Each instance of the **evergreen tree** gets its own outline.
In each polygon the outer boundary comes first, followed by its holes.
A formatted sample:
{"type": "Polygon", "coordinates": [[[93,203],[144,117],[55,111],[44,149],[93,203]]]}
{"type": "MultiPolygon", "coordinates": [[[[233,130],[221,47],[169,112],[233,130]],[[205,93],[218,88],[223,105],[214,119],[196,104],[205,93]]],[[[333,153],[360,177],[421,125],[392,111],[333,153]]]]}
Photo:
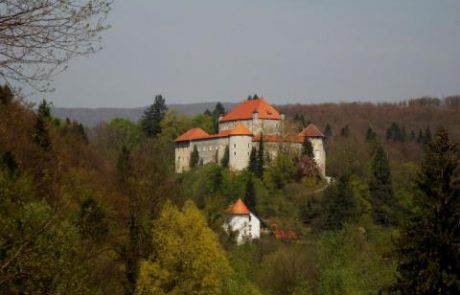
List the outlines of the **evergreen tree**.
{"type": "Polygon", "coordinates": [[[264,150],[263,135],[261,134],[258,148],[257,153],[257,164],[256,173],[255,173],[258,178],[262,178],[263,176],[265,163],[264,154],[264,150]]]}
{"type": "Polygon", "coordinates": [[[325,193],[325,199],[324,204],[325,208],[324,212],[325,212],[323,223],[323,228],[330,230],[337,230],[342,228],[344,224],[352,220],[352,219],[356,213],[356,205],[353,194],[349,184],[349,177],[345,175],[338,178],[337,183],[328,188],[325,193]]]}
{"type": "Polygon", "coordinates": [[[332,135],[332,129],[329,123],[327,123],[324,131],[324,135],[327,137],[333,136],[332,135]]]}
{"type": "Polygon", "coordinates": [[[416,135],[414,130],[412,128],[409,139],[411,141],[415,141],[416,139],[416,135]]]}
{"type": "Polygon", "coordinates": [[[122,192],[126,193],[129,181],[129,178],[132,176],[133,170],[131,155],[130,151],[129,150],[126,146],[122,146],[121,150],[118,157],[117,166],[117,176],[117,183],[119,186],[122,192]]]}
{"type": "Polygon", "coordinates": [[[253,99],[251,95],[250,94],[247,98],[247,100],[252,100],[253,99]]]}
{"type": "Polygon", "coordinates": [[[394,196],[389,162],[385,153],[383,146],[379,145],[376,150],[372,160],[372,174],[370,179],[369,186],[374,221],[379,224],[387,226],[391,224],[393,221],[391,217],[391,208],[394,204],[394,196]]]}
{"type": "Polygon", "coordinates": [[[376,139],[377,138],[377,134],[375,133],[371,127],[368,127],[366,134],[366,141],[372,141],[376,139]]]}
{"type": "Polygon", "coordinates": [[[51,104],[49,103],[44,99],[43,99],[38,108],[38,115],[43,118],[51,118],[51,112],[50,108],[51,104]]]}
{"type": "Polygon", "coordinates": [[[313,149],[313,147],[311,141],[305,135],[302,146],[302,150],[301,154],[309,157],[312,159],[314,158],[313,149]]]}
{"type": "Polygon", "coordinates": [[[250,175],[247,180],[245,189],[244,202],[248,207],[251,212],[255,213],[256,211],[256,204],[255,191],[252,175],[250,175]]]}
{"type": "Polygon", "coordinates": [[[212,133],[218,133],[219,131],[219,117],[225,115],[226,111],[223,105],[219,102],[218,102],[215,107],[212,113],[210,113],[213,119],[212,133]]]}
{"type": "Polygon", "coordinates": [[[403,227],[400,238],[397,242],[397,253],[399,257],[399,261],[397,282],[394,286],[393,291],[403,294],[460,294],[460,228],[459,224],[460,216],[460,173],[459,150],[457,145],[451,142],[446,131],[441,129],[435,134],[435,140],[428,145],[416,183],[418,192],[413,196],[416,207],[411,216],[408,223],[403,227]]]}
{"type": "Polygon", "coordinates": [[[168,108],[165,103],[165,99],[160,95],[155,95],[155,99],[153,104],[147,108],[141,120],[141,127],[144,134],[148,137],[156,137],[161,131],[161,122],[165,115],[168,108]]]}
{"type": "Polygon", "coordinates": [[[343,137],[349,137],[350,133],[350,130],[348,125],[344,126],[341,130],[340,135],[343,137]]]}
{"type": "Polygon", "coordinates": [[[431,142],[432,138],[432,136],[431,131],[429,126],[427,126],[425,130],[424,141],[425,144],[429,144],[431,142]]]}
{"type": "Polygon", "coordinates": [[[230,146],[226,145],[223,157],[222,156],[221,163],[222,167],[227,168],[229,164],[229,147],[230,146]]]}
{"type": "Polygon", "coordinates": [[[102,240],[107,236],[108,232],[108,226],[105,221],[105,215],[101,207],[96,200],[92,196],[88,196],[81,205],[80,209],[79,228],[81,235],[84,239],[89,239],[98,242],[102,240]]]}
{"type": "Polygon", "coordinates": [[[251,150],[248,167],[248,170],[256,175],[257,175],[258,165],[257,149],[253,148],[251,150]]]}
{"type": "Polygon", "coordinates": [[[38,145],[45,151],[50,151],[51,149],[51,140],[45,123],[41,116],[38,116],[35,123],[33,131],[32,136],[33,141],[38,145]]]}
{"type": "Polygon", "coordinates": [[[10,151],[8,151],[2,155],[0,165],[1,163],[2,169],[3,168],[11,175],[17,174],[16,173],[18,169],[18,165],[10,151]]]}
{"type": "Polygon", "coordinates": [[[1,86],[0,84],[0,104],[6,105],[10,103],[13,99],[14,97],[13,93],[8,85],[1,86]]]}
{"type": "Polygon", "coordinates": [[[256,94],[254,94],[252,99],[255,100],[259,99],[258,95],[256,94]]]}
{"type": "Polygon", "coordinates": [[[419,130],[418,136],[417,139],[417,143],[422,144],[423,144],[425,140],[424,138],[424,134],[422,130],[419,130]]]}
{"type": "Polygon", "coordinates": [[[194,145],[194,147],[190,157],[189,167],[192,168],[196,167],[199,164],[200,160],[199,153],[196,145],[194,145]]]}

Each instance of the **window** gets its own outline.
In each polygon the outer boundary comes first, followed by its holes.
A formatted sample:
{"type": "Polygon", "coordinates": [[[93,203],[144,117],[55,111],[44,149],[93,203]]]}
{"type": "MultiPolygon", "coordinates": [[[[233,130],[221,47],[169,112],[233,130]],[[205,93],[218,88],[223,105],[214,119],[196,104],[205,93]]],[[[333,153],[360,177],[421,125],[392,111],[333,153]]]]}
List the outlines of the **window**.
{"type": "Polygon", "coordinates": [[[236,151],[234,151],[234,155],[236,156],[236,151]]]}
{"type": "Polygon", "coordinates": [[[234,148],[236,148],[236,144],[234,144],[234,148]]]}

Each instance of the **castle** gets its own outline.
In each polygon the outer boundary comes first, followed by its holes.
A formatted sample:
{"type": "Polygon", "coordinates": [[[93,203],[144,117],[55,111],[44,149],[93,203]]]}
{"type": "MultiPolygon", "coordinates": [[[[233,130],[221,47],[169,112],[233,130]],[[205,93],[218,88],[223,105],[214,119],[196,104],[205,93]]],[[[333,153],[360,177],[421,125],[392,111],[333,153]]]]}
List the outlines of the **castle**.
{"type": "Polygon", "coordinates": [[[204,164],[213,162],[220,163],[226,151],[228,151],[228,165],[231,170],[240,171],[247,168],[252,148],[257,148],[261,140],[263,145],[266,157],[270,160],[276,158],[279,153],[296,156],[301,154],[303,142],[306,138],[312,143],[314,159],[323,177],[325,177],[325,161],[326,157],[323,142],[325,136],[314,124],[310,124],[298,134],[290,135],[284,133],[284,115],[281,114],[263,98],[247,100],[242,102],[224,116],[219,118],[218,134],[209,134],[200,128],[194,128],[189,130],[175,139],[175,170],[179,173],[189,169],[191,153],[196,146],[199,156],[200,162],[204,164]]]}

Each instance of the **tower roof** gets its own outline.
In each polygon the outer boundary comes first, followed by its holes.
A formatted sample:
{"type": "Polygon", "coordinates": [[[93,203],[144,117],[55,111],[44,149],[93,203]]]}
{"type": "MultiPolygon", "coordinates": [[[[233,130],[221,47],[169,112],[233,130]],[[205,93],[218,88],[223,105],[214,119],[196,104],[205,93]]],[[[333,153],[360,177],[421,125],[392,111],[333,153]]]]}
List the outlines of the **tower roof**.
{"type": "Polygon", "coordinates": [[[304,137],[320,137],[324,138],[325,137],[323,133],[321,132],[317,126],[313,124],[309,124],[308,126],[301,131],[298,135],[304,137]]]}
{"type": "Polygon", "coordinates": [[[219,121],[221,122],[252,119],[253,117],[253,113],[258,113],[258,118],[262,119],[281,120],[281,116],[279,112],[263,98],[251,100],[246,100],[242,102],[234,108],[219,121]]]}
{"type": "Polygon", "coordinates": [[[200,128],[192,128],[175,139],[175,142],[184,141],[189,141],[195,139],[205,138],[209,136],[209,134],[202,129],[200,128]]]}
{"type": "Polygon", "coordinates": [[[250,212],[246,205],[244,203],[240,197],[233,205],[231,205],[228,211],[230,214],[237,215],[245,215],[250,214],[250,212]]]}
{"type": "Polygon", "coordinates": [[[235,135],[246,135],[251,136],[253,135],[244,124],[240,123],[238,123],[231,131],[229,134],[230,136],[235,135]]]}

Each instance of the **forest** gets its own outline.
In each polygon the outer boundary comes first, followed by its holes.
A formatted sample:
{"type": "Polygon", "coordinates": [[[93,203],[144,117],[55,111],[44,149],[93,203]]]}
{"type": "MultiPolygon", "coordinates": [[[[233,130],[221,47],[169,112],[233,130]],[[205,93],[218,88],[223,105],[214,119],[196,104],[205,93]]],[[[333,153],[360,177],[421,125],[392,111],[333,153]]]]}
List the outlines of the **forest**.
{"type": "Polygon", "coordinates": [[[299,159],[282,156],[272,160],[262,157],[246,171],[232,172],[225,168],[225,163],[201,165],[196,160],[189,172],[174,174],[174,139],[191,127],[200,127],[210,132],[215,130],[218,116],[226,111],[219,103],[215,109],[190,117],[168,110],[165,98],[158,94],[139,122],[118,118],[89,129],[78,122],[52,117],[48,101],[34,105],[16,97],[8,86],[1,86],[0,98],[0,294],[458,294],[460,290],[460,226],[460,152],[459,97],[411,99],[405,102],[384,104],[356,103],[277,106],[286,116],[286,128],[293,131],[300,130],[310,122],[317,124],[326,136],[327,165],[326,172],[334,180],[330,185],[312,169],[303,169],[299,159]],[[266,230],[260,239],[237,246],[232,235],[222,227],[228,206],[240,197],[261,219],[266,230]],[[297,239],[277,239],[269,230],[272,223],[296,234],[297,239]]]}

